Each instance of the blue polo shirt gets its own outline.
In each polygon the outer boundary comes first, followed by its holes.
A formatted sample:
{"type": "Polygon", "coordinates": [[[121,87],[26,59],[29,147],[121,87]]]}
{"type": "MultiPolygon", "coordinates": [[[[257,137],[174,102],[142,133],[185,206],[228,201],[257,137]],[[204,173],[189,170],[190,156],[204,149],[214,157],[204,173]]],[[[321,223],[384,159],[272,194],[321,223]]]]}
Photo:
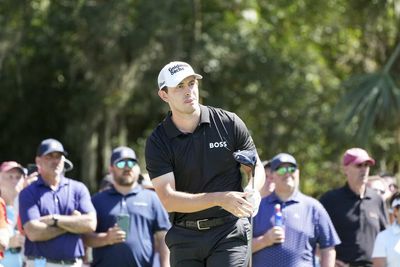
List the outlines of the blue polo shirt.
{"type": "MultiPolygon", "coordinates": [[[[19,212],[22,225],[29,221],[38,219],[43,216],[52,214],[71,215],[74,209],[84,214],[96,211],[91,202],[89,191],[83,183],[65,177],[61,177],[59,185],[57,189],[53,191],[43,180],[40,175],[37,180],[20,192],[19,199],[19,212]]],[[[84,256],[84,248],[82,239],[80,234],[66,233],[48,241],[33,242],[28,239],[25,242],[25,256],[42,257],[55,260],[66,260],[84,256]]]]}
{"type": "Polygon", "coordinates": [[[321,204],[315,199],[305,195],[297,190],[286,202],[282,202],[274,192],[261,200],[258,214],[254,217],[253,234],[254,237],[260,236],[274,226],[274,207],[276,203],[281,203],[285,232],[285,241],[281,244],[272,245],[254,253],[253,256],[253,267],[280,267],[300,267],[315,266],[315,250],[317,243],[322,248],[332,247],[341,243],[328,214],[321,204]]]}
{"type": "Polygon", "coordinates": [[[129,214],[130,220],[130,230],[125,242],[97,248],[93,248],[93,262],[92,266],[101,266],[108,267],[112,266],[125,267],[151,267],[153,263],[154,253],[154,240],[153,235],[159,231],[167,231],[170,227],[170,223],[167,214],[155,192],[151,190],[144,189],[140,186],[136,186],[131,192],[126,195],[121,194],[113,188],[100,192],[93,196],[92,201],[96,209],[98,222],[96,232],[105,232],[116,224],[116,216],[122,214],[129,214]]]}

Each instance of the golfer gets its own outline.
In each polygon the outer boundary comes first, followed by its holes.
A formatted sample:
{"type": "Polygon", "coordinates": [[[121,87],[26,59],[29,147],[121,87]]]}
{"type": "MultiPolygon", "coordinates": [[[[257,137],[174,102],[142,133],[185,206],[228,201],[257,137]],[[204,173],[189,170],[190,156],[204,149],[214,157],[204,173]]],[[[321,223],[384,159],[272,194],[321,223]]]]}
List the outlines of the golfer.
{"type": "Polygon", "coordinates": [[[243,191],[240,165],[231,154],[238,150],[256,150],[253,141],[243,121],[235,114],[221,109],[200,105],[199,100],[198,80],[202,78],[188,63],[175,61],[164,66],[158,76],[158,96],[169,105],[170,111],[166,117],[155,129],[147,140],[145,153],[148,172],[158,195],[169,213],[173,225],[166,235],[166,243],[170,250],[170,266],[181,267],[218,267],[227,266],[246,267],[250,257],[249,244],[251,240],[251,226],[248,219],[259,206],[259,191],[263,186],[265,178],[264,170],[258,156],[254,175],[248,182],[247,187],[243,191]],[[252,190],[252,179],[256,190],[252,190]]]}

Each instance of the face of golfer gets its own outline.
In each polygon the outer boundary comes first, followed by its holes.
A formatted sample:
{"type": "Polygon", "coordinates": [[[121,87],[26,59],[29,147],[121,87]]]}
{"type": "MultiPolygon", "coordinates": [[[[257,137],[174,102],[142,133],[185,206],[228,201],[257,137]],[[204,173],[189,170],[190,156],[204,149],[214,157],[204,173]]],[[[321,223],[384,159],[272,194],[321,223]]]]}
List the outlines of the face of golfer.
{"type": "Polygon", "coordinates": [[[186,114],[190,115],[199,109],[199,104],[198,100],[199,96],[198,87],[198,82],[195,76],[189,76],[183,80],[175,87],[168,87],[168,92],[161,90],[159,91],[159,95],[164,101],[168,103],[173,114],[186,114]]]}
{"type": "Polygon", "coordinates": [[[367,183],[370,169],[370,164],[367,162],[362,162],[364,163],[354,164],[350,163],[349,165],[343,167],[344,174],[346,175],[348,183],[349,184],[351,188],[357,188],[367,183]]]}

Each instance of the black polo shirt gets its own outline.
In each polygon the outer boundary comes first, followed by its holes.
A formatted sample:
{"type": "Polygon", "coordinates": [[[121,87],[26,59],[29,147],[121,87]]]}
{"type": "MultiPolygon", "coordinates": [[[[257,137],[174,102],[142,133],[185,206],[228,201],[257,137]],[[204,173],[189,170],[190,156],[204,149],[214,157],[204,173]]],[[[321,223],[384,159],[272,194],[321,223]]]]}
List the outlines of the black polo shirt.
{"type": "Polygon", "coordinates": [[[384,230],[387,224],[387,216],[384,203],[380,196],[370,188],[367,188],[364,198],[360,198],[360,196],[354,193],[347,184],[345,186],[328,192],[323,195],[320,200],[330,216],[342,243],[336,246],[337,258],[338,259],[347,263],[362,262],[371,262],[371,257],[375,239],[377,235],[380,231],[384,230]]]}
{"type": "MultiPolygon", "coordinates": [[[[160,123],[147,140],[145,154],[147,171],[152,179],[170,172],[174,173],[176,190],[189,193],[198,193],[232,191],[242,191],[241,181],[240,166],[233,157],[233,152],[239,150],[256,149],[245,124],[236,114],[212,107],[200,105],[201,113],[199,124],[193,133],[186,134],[178,130],[171,118],[171,113],[160,123]]],[[[176,213],[174,221],[187,220],[192,220],[225,216],[229,213],[220,207],[214,207],[209,209],[193,213],[176,213]]]]}

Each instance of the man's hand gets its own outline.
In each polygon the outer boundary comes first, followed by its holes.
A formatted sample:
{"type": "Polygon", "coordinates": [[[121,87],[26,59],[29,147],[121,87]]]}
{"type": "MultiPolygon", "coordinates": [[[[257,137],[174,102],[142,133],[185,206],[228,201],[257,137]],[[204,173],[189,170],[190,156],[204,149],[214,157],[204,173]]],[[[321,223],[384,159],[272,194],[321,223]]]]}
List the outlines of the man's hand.
{"type": "Polygon", "coordinates": [[[254,189],[249,188],[245,188],[245,190],[244,190],[247,195],[246,196],[246,200],[252,205],[253,209],[252,217],[254,217],[257,215],[259,208],[259,207],[261,200],[261,196],[259,191],[254,189]]]}
{"type": "Polygon", "coordinates": [[[285,239],[285,235],[284,228],[279,226],[275,226],[271,228],[263,235],[267,238],[266,239],[271,243],[268,245],[283,243],[285,239]]]}
{"type": "Polygon", "coordinates": [[[249,217],[252,215],[253,209],[252,204],[245,199],[247,195],[247,193],[231,191],[232,192],[224,192],[222,199],[220,201],[220,206],[237,217],[241,218],[242,217],[249,217]]]}
{"type": "Polygon", "coordinates": [[[119,227],[116,225],[108,229],[106,237],[107,239],[107,244],[112,245],[116,243],[120,243],[125,241],[126,237],[126,233],[119,227]]]}

